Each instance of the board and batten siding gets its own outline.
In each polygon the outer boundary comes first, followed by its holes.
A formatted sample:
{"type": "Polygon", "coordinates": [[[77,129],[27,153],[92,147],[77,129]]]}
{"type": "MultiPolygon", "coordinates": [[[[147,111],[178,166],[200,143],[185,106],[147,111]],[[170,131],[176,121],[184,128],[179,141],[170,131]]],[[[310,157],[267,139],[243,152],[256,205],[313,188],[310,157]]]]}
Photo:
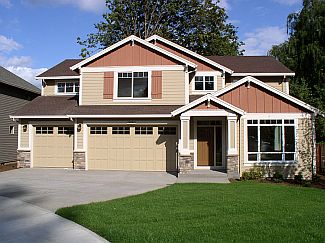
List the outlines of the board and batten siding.
{"type": "MultiPolygon", "coordinates": [[[[0,130],[0,162],[7,162],[16,161],[17,154],[18,140],[18,123],[11,120],[9,116],[14,114],[17,110],[21,108],[28,103],[30,99],[34,98],[37,95],[27,92],[23,91],[19,89],[5,85],[0,84],[0,130]],[[9,134],[9,127],[14,125],[14,134],[9,134]]],[[[28,143],[28,137],[27,140],[28,143]]]]}
{"type": "Polygon", "coordinates": [[[162,71],[162,99],[153,99],[148,102],[138,102],[135,100],[128,102],[124,101],[120,102],[116,100],[108,99],[103,99],[104,79],[104,73],[88,73],[86,72],[82,74],[82,105],[107,105],[111,104],[118,105],[158,105],[181,105],[185,104],[185,78],[184,71],[162,71]]]}

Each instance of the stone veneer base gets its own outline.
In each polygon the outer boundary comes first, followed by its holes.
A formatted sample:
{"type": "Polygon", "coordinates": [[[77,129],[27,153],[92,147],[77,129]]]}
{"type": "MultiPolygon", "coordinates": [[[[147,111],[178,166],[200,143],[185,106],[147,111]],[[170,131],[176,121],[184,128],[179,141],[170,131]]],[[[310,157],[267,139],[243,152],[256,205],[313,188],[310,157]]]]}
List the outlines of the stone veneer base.
{"type": "Polygon", "coordinates": [[[17,150],[17,165],[18,163],[17,167],[20,168],[30,168],[31,166],[31,153],[32,152],[28,151],[17,150]]]}
{"type": "Polygon", "coordinates": [[[73,161],[74,169],[80,170],[84,170],[86,169],[85,166],[85,152],[73,152],[73,161]]]}

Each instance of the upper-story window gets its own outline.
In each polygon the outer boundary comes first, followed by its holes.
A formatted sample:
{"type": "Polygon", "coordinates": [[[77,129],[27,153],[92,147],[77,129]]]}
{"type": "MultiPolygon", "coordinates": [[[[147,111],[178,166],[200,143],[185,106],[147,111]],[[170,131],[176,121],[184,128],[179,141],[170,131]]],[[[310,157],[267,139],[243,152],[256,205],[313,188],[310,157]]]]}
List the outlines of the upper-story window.
{"type": "Polygon", "coordinates": [[[149,83],[148,72],[120,72],[122,73],[118,73],[117,86],[117,98],[149,98],[149,83]]]}
{"type": "Polygon", "coordinates": [[[199,75],[195,76],[195,90],[198,91],[204,91],[215,90],[215,77],[211,75],[203,75],[197,74],[199,75]]]}
{"type": "Polygon", "coordinates": [[[60,94],[78,94],[79,92],[79,82],[71,82],[66,81],[68,82],[58,82],[57,85],[57,93],[60,94]]]}

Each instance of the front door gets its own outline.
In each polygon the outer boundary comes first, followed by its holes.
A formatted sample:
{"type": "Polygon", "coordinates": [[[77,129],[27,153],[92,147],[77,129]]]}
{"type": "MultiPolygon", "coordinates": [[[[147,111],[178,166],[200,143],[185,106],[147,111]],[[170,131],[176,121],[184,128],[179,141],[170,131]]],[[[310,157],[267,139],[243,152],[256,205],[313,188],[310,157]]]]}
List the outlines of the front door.
{"type": "Polygon", "coordinates": [[[221,121],[198,121],[197,124],[197,167],[203,166],[202,167],[206,166],[208,167],[223,168],[223,130],[221,121]]]}
{"type": "Polygon", "coordinates": [[[197,134],[197,148],[198,152],[197,165],[200,166],[214,166],[214,128],[212,127],[198,127],[197,134]]]}

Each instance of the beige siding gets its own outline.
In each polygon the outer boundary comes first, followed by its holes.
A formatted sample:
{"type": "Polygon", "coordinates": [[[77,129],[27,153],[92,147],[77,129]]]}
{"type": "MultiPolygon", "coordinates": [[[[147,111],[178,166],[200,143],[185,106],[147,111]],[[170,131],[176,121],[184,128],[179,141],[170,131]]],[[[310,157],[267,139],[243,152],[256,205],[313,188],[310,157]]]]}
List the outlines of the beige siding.
{"type": "Polygon", "coordinates": [[[79,131],[77,128],[77,135],[76,133],[77,139],[77,149],[83,149],[83,139],[84,129],[83,124],[81,124],[81,128],[79,131]]]}
{"type": "MultiPolygon", "coordinates": [[[[180,105],[185,104],[185,94],[184,71],[162,71],[162,99],[156,99],[149,102],[145,104],[148,105],[155,105],[159,104],[164,105],[180,105]]],[[[105,105],[109,104],[120,105],[137,105],[145,103],[141,102],[132,101],[130,102],[124,102],[114,101],[110,99],[103,99],[103,87],[104,73],[83,73],[82,94],[82,101],[83,105],[105,105]]]]}
{"type": "Polygon", "coordinates": [[[222,89],[222,85],[223,81],[221,80],[224,79],[220,76],[217,76],[217,90],[218,90],[222,89]]]}
{"type": "Polygon", "coordinates": [[[55,85],[56,81],[54,80],[46,80],[46,85],[47,86],[43,87],[43,95],[46,96],[51,96],[55,95],[56,91],[55,90],[55,85]]]}
{"type": "MultiPolygon", "coordinates": [[[[279,76],[269,76],[264,77],[258,76],[254,78],[256,78],[270,86],[275,88],[281,91],[286,92],[285,87],[285,82],[283,82],[283,77],[279,76]]],[[[241,76],[243,77],[227,77],[226,82],[226,86],[230,85],[232,82],[237,81],[245,77],[246,76],[241,76]]]]}
{"type": "Polygon", "coordinates": [[[28,148],[29,146],[29,127],[27,123],[22,123],[20,127],[21,131],[20,146],[22,148],[28,148]],[[23,131],[23,127],[26,126],[27,126],[27,128],[26,132],[23,131]]]}

